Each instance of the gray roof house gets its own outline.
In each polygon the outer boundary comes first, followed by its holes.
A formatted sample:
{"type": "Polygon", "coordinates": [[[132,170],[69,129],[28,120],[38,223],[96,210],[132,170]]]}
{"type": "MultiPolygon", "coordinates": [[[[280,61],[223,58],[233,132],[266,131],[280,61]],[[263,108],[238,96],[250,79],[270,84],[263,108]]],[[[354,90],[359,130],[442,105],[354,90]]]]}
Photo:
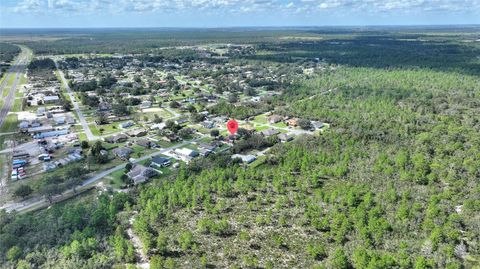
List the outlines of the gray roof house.
{"type": "Polygon", "coordinates": [[[153,177],[158,175],[158,172],[154,169],[137,164],[127,173],[127,176],[131,179],[132,179],[135,185],[142,183],[153,177]]]}
{"type": "Polygon", "coordinates": [[[123,148],[116,148],[111,151],[116,155],[114,156],[116,156],[122,159],[128,159],[129,155],[134,152],[131,148],[125,147],[121,147],[123,148]]]}

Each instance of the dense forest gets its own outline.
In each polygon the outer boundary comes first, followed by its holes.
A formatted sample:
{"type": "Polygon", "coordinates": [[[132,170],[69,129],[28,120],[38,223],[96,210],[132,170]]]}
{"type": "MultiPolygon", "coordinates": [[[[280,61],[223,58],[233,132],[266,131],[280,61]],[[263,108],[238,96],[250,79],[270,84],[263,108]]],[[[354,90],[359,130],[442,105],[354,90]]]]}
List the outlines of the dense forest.
{"type": "Polygon", "coordinates": [[[19,54],[20,50],[20,47],[11,44],[5,43],[0,43],[0,62],[9,62],[13,60],[15,56],[19,54]]]}
{"type": "Polygon", "coordinates": [[[0,75],[2,75],[7,69],[9,65],[20,52],[20,47],[6,43],[0,43],[0,75]]]}
{"type": "MultiPolygon", "coordinates": [[[[449,36],[432,32],[427,36],[437,41],[421,41],[425,34],[407,35],[416,41],[401,41],[397,33],[350,39],[341,44],[325,42],[284,42],[276,39],[257,45],[266,54],[246,57],[248,61],[276,64],[283,61],[295,63],[298,57],[319,57],[334,67],[296,81],[271,100],[271,107],[230,107],[223,103],[211,107],[210,112],[245,118],[273,108],[277,114],[329,122],[332,128],[319,135],[304,135],[289,143],[275,143],[263,165],[245,167],[230,159],[229,154],[219,154],[184,165],[170,176],[136,188],[128,193],[104,193],[92,200],[90,195],[37,212],[24,214],[0,213],[0,262],[4,268],[126,268],[134,268],[135,254],[126,230],[131,229],[139,236],[152,268],[453,268],[480,268],[480,106],[479,45],[474,43],[460,45],[449,36]]],[[[34,50],[41,53],[46,46],[42,40],[34,50]]],[[[230,33],[229,41],[246,39],[230,33]]],[[[97,43],[99,49],[118,44],[97,43]]],[[[75,47],[86,51],[92,44],[75,47]]],[[[80,92],[89,85],[75,85],[80,92]]],[[[471,39],[469,32],[461,38],[471,39]]]]}

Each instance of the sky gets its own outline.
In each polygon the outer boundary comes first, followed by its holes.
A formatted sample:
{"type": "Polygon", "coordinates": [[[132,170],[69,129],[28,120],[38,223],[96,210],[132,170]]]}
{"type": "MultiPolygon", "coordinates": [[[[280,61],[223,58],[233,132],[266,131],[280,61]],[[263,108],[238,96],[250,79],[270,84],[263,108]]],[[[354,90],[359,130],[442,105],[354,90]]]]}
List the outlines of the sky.
{"type": "Polygon", "coordinates": [[[60,28],[123,27],[227,27],[250,26],[302,26],[375,25],[436,25],[459,24],[480,24],[480,0],[188,0],[0,0],[0,28],[60,28]]]}

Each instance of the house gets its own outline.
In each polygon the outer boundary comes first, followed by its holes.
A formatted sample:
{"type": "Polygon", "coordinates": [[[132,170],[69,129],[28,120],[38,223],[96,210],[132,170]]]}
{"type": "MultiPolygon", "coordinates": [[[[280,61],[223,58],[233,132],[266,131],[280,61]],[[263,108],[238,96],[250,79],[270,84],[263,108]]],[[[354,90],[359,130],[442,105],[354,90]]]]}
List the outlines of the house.
{"type": "Polygon", "coordinates": [[[168,158],[157,156],[155,157],[153,157],[151,161],[151,166],[154,166],[159,168],[164,167],[166,167],[170,165],[171,163],[170,159],[168,158]]]}
{"type": "Polygon", "coordinates": [[[40,139],[50,137],[57,137],[61,135],[66,135],[69,133],[68,129],[62,129],[60,130],[55,130],[46,132],[42,132],[38,134],[34,135],[35,140],[36,139],[40,139]]]}
{"type": "Polygon", "coordinates": [[[209,121],[203,121],[201,124],[204,128],[211,129],[215,127],[215,124],[213,122],[209,121]]]}
{"type": "Polygon", "coordinates": [[[163,121],[162,123],[158,123],[154,124],[151,126],[150,127],[151,130],[163,130],[166,126],[166,125],[163,121]]]}
{"type": "Polygon", "coordinates": [[[61,125],[65,124],[66,120],[66,118],[62,116],[60,117],[55,117],[54,120],[56,125],[61,125]]]}
{"type": "Polygon", "coordinates": [[[161,139],[168,142],[176,142],[180,140],[180,137],[174,134],[168,134],[170,135],[163,136],[161,139]]]}
{"type": "Polygon", "coordinates": [[[261,134],[262,135],[266,137],[271,136],[272,136],[276,135],[280,133],[278,130],[274,129],[267,129],[269,130],[264,130],[260,132],[261,134]]]}
{"type": "Polygon", "coordinates": [[[151,168],[143,166],[144,165],[136,164],[127,174],[127,176],[131,179],[132,179],[135,185],[142,183],[153,177],[158,175],[157,171],[151,168]]]}
{"type": "Polygon", "coordinates": [[[294,137],[288,134],[282,133],[283,134],[278,134],[278,136],[277,136],[281,142],[286,142],[291,141],[295,138],[294,137]]]}
{"type": "Polygon", "coordinates": [[[180,125],[185,123],[189,121],[185,118],[179,118],[181,119],[177,119],[175,122],[175,124],[180,125]]]}
{"type": "Polygon", "coordinates": [[[313,128],[317,129],[321,129],[325,126],[323,122],[317,121],[311,121],[311,123],[313,127],[313,128]]]}
{"type": "Polygon", "coordinates": [[[289,126],[296,127],[298,124],[298,120],[297,118],[294,118],[287,120],[287,125],[289,126]]]}
{"type": "Polygon", "coordinates": [[[201,143],[199,145],[199,149],[205,149],[210,151],[214,151],[217,147],[215,144],[201,143]]]}
{"type": "Polygon", "coordinates": [[[235,154],[231,156],[232,159],[236,159],[237,158],[241,159],[243,163],[247,163],[247,164],[251,163],[256,160],[256,157],[253,155],[245,155],[239,154],[235,154]]]}
{"type": "Polygon", "coordinates": [[[186,162],[187,162],[196,157],[199,155],[199,152],[186,148],[183,148],[179,149],[175,149],[174,152],[179,158],[186,162]]]}
{"type": "Polygon", "coordinates": [[[125,134],[119,134],[117,135],[104,138],[104,141],[108,143],[120,143],[125,142],[129,139],[128,138],[125,134]]]}
{"type": "Polygon", "coordinates": [[[283,120],[284,118],[282,116],[278,115],[272,115],[268,117],[268,122],[272,124],[277,123],[283,120]]]}
{"type": "Polygon", "coordinates": [[[199,150],[199,155],[203,157],[205,157],[212,153],[213,151],[208,149],[202,148],[200,149],[199,150]]]}
{"type": "Polygon", "coordinates": [[[60,99],[59,96],[55,95],[51,96],[45,96],[43,99],[44,104],[53,104],[59,102],[60,99]]]}
{"type": "Polygon", "coordinates": [[[124,129],[130,127],[134,125],[134,123],[130,121],[126,122],[124,122],[120,124],[119,123],[119,127],[124,129]]]}
{"type": "Polygon", "coordinates": [[[148,148],[155,147],[156,145],[156,144],[146,139],[140,139],[136,141],[136,144],[143,147],[148,148]]]}
{"type": "Polygon", "coordinates": [[[46,111],[45,107],[41,107],[37,109],[36,116],[39,117],[44,115],[46,111]]]}
{"type": "Polygon", "coordinates": [[[132,154],[134,151],[130,148],[126,147],[122,147],[120,148],[116,148],[111,151],[115,154],[114,155],[121,159],[125,160],[129,158],[130,154],[132,154]]]}
{"type": "Polygon", "coordinates": [[[19,123],[18,126],[19,129],[24,130],[28,129],[29,125],[29,122],[27,121],[23,121],[19,123]]]}
{"type": "Polygon", "coordinates": [[[138,137],[145,136],[147,133],[147,131],[143,129],[136,129],[138,130],[134,130],[127,133],[128,136],[133,137],[138,137]]]}
{"type": "Polygon", "coordinates": [[[150,101],[144,101],[140,104],[140,108],[144,109],[149,108],[152,106],[152,102],[150,101]]]}
{"type": "Polygon", "coordinates": [[[70,116],[66,116],[66,122],[68,125],[72,125],[75,124],[76,120],[72,117],[70,116]]]}

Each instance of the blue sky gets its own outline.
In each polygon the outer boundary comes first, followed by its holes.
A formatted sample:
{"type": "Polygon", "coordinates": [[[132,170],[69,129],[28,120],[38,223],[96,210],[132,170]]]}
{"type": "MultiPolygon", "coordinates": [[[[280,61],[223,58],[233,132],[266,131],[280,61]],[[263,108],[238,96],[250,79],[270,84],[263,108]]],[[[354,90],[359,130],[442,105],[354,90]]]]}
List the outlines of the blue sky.
{"type": "Polygon", "coordinates": [[[409,25],[450,24],[480,24],[480,0],[0,0],[0,28],[47,27],[67,28],[72,27],[218,27],[241,26],[313,26],[336,25],[409,25]]]}

